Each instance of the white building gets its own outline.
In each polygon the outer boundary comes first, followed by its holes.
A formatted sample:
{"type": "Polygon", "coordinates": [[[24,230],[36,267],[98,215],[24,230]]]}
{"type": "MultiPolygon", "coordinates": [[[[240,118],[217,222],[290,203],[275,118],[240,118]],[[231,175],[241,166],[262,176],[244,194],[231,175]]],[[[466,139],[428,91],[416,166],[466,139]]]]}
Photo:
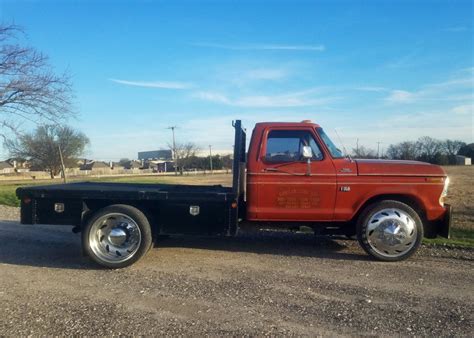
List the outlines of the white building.
{"type": "Polygon", "coordinates": [[[457,155],[456,156],[456,165],[471,165],[471,158],[465,156],[457,155]]]}

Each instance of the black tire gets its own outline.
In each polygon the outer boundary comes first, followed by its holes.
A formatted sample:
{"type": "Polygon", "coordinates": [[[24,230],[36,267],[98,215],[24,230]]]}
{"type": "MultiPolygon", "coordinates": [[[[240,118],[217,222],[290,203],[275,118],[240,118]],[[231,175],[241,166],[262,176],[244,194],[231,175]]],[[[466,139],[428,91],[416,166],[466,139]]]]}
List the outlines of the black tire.
{"type": "Polygon", "coordinates": [[[82,243],[85,254],[91,258],[96,263],[104,267],[113,269],[122,268],[129,266],[136,262],[140,259],[149,251],[153,244],[151,227],[147,218],[139,209],[128,205],[116,204],[118,205],[111,205],[97,211],[89,218],[82,231],[82,243]],[[137,232],[140,239],[139,243],[131,256],[124,261],[114,262],[108,261],[101,258],[100,255],[96,254],[91,246],[91,231],[95,223],[104,217],[113,214],[120,214],[125,215],[133,221],[139,229],[137,232]]]}
{"type": "MultiPolygon", "coordinates": [[[[394,200],[381,200],[383,201],[376,202],[366,207],[360,215],[356,226],[357,234],[357,238],[362,248],[372,257],[382,261],[399,261],[407,259],[415,253],[421,244],[424,235],[423,228],[423,224],[419,215],[412,207],[402,202],[394,200]],[[368,237],[368,231],[370,236],[369,221],[385,210],[398,210],[403,212],[402,215],[411,217],[411,219],[414,223],[414,229],[412,233],[412,238],[407,239],[408,242],[406,251],[401,250],[399,254],[395,257],[390,256],[388,251],[385,253],[372,244],[368,237]]],[[[394,211],[396,215],[400,216],[398,212],[394,211]]]]}

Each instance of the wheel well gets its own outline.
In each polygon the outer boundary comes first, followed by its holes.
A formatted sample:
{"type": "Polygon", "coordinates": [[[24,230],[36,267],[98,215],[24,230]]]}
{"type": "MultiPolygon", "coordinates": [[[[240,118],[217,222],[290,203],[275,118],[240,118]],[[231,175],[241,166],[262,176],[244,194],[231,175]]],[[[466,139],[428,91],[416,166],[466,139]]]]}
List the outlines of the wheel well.
{"type": "Polygon", "coordinates": [[[81,223],[81,228],[85,225],[92,215],[97,211],[108,206],[113,205],[119,204],[128,205],[136,208],[142,212],[146,217],[150,223],[153,236],[157,235],[159,231],[159,226],[158,221],[156,216],[158,211],[156,203],[152,204],[145,201],[140,202],[131,200],[95,200],[92,199],[83,201],[84,206],[83,209],[83,213],[81,223]]]}
{"type": "Polygon", "coordinates": [[[380,195],[374,196],[367,200],[358,210],[354,216],[351,221],[355,225],[359,216],[363,211],[368,206],[376,202],[387,200],[393,200],[398,201],[404,203],[408,205],[412,208],[418,213],[424,224],[426,223],[425,220],[426,219],[425,215],[425,211],[422,204],[413,196],[396,194],[384,194],[380,195]]]}

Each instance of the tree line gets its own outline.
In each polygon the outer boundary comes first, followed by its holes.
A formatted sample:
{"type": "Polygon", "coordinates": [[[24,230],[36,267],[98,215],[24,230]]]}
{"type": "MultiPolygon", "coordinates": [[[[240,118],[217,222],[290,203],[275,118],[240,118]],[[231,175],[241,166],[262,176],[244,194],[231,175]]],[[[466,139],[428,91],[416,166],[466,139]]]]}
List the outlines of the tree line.
{"type": "MultiPolygon", "coordinates": [[[[177,159],[178,168],[181,170],[191,170],[195,169],[202,170],[211,170],[211,156],[198,156],[198,154],[202,149],[198,145],[193,142],[187,142],[183,143],[176,143],[174,149],[172,144],[167,144],[172,153],[174,153],[177,159]]],[[[227,169],[232,169],[232,159],[230,155],[221,156],[217,154],[212,156],[212,169],[216,170],[227,169]]]]}
{"type": "MultiPolygon", "coordinates": [[[[404,141],[394,144],[388,146],[384,154],[380,157],[399,160],[415,160],[443,165],[456,164],[456,155],[461,155],[469,157],[473,157],[472,149],[472,145],[468,145],[464,142],[459,140],[453,140],[449,139],[443,140],[436,139],[428,136],[424,136],[415,141],[404,141]]],[[[363,146],[353,149],[353,156],[357,158],[378,158],[377,153],[375,150],[363,146]]]]}

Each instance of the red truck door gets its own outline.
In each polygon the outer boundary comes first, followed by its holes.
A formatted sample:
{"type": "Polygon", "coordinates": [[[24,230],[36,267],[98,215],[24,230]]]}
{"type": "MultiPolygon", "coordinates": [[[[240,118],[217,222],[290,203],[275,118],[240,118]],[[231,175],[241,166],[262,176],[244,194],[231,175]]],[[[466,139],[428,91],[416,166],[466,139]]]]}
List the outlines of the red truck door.
{"type": "Polygon", "coordinates": [[[267,128],[262,135],[262,142],[255,172],[248,173],[248,182],[257,193],[256,204],[256,219],[261,220],[281,221],[288,220],[295,220],[320,221],[333,219],[336,194],[336,179],[335,170],[332,160],[319,144],[314,128],[307,127],[303,128],[286,128],[280,126],[267,128]],[[311,146],[313,155],[309,167],[306,160],[302,158],[302,146],[311,146]]]}

